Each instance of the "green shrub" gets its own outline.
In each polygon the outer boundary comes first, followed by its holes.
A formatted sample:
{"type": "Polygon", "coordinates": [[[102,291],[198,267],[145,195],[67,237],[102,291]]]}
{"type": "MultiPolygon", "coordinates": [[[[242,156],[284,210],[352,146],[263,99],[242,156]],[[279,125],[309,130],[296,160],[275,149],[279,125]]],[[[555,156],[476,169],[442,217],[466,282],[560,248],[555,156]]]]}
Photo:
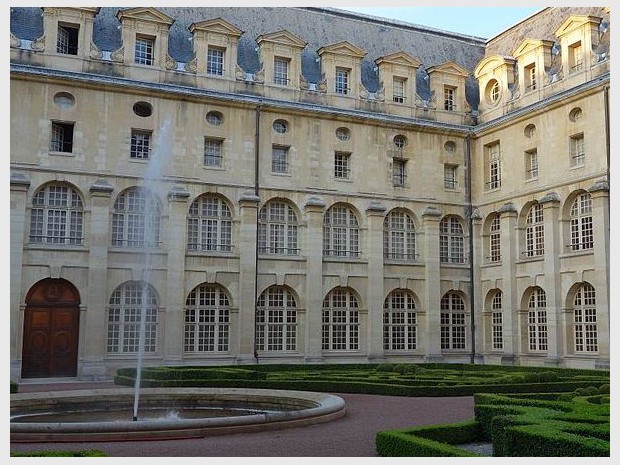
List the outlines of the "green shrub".
{"type": "Polygon", "coordinates": [[[10,381],[10,393],[17,393],[18,391],[18,385],[16,382],[12,381],[10,381]]]}

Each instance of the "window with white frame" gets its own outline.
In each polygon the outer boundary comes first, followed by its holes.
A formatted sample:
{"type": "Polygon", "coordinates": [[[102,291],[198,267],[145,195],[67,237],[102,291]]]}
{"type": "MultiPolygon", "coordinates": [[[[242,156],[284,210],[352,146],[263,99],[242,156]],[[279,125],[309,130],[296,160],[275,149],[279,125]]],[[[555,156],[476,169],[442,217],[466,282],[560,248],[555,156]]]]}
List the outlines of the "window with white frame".
{"type": "Polygon", "coordinates": [[[387,351],[400,351],[415,350],[417,347],[417,321],[416,306],[414,296],[409,290],[401,289],[396,289],[389,293],[384,302],[383,321],[383,348],[387,351]]]}
{"type": "Polygon", "coordinates": [[[574,351],[580,353],[596,353],[598,350],[598,335],[595,290],[593,286],[588,283],[582,283],[575,295],[573,304],[574,318],[574,351]]]}
{"type": "Polygon", "coordinates": [[[232,218],[231,211],[227,204],[220,198],[214,195],[205,194],[194,200],[190,206],[187,221],[187,245],[188,251],[194,251],[207,252],[211,251],[218,252],[232,252],[232,218]]]}
{"type": "Polygon", "coordinates": [[[526,180],[532,180],[538,178],[539,170],[538,162],[537,149],[532,149],[525,152],[525,176],[526,180]]]}
{"type": "Polygon", "coordinates": [[[210,75],[214,75],[219,76],[223,75],[224,71],[224,55],[225,51],[221,48],[209,46],[207,52],[206,69],[206,73],[210,75]]]}
{"type": "Polygon", "coordinates": [[[358,300],[354,293],[348,288],[339,287],[333,289],[325,298],[323,302],[322,315],[322,350],[359,350],[359,308],[358,300]]]}
{"type": "Polygon", "coordinates": [[[74,123],[70,122],[58,122],[54,121],[51,125],[51,129],[50,146],[49,151],[56,152],[73,153],[73,143],[74,123]]]}
{"type": "Polygon", "coordinates": [[[406,99],[406,78],[394,77],[393,80],[393,101],[397,103],[404,103],[406,99]]]}
{"type": "Polygon", "coordinates": [[[528,257],[535,257],[544,255],[544,237],[545,239],[544,227],[543,206],[538,203],[534,203],[530,208],[526,217],[525,243],[525,255],[528,257]]]}
{"type": "Polygon", "coordinates": [[[486,185],[486,190],[497,189],[501,187],[501,170],[500,147],[500,143],[495,143],[485,146],[486,166],[486,176],[487,180],[486,185]]]}
{"type": "Polygon", "coordinates": [[[272,150],[271,171],[274,173],[288,173],[288,156],[289,148],[284,146],[276,145],[272,146],[272,150]]]}
{"type": "Polygon", "coordinates": [[[32,202],[29,239],[31,243],[46,244],[83,245],[83,205],[81,197],[77,191],[69,186],[55,183],[49,184],[37,191],[33,197],[32,202]]]}
{"type": "Polygon", "coordinates": [[[537,86],[537,82],[536,67],[534,63],[524,68],[526,84],[525,88],[526,92],[536,90],[537,86]]]}
{"type": "Polygon", "coordinates": [[[569,62],[569,73],[580,71],[583,67],[583,49],[582,45],[580,41],[579,41],[569,46],[569,52],[568,56],[569,62]]]}
{"type": "Polygon", "coordinates": [[[445,164],[444,167],[444,188],[449,189],[456,189],[457,185],[457,165],[445,164]]]}
{"type": "Polygon", "coordinates": [[[406,164],[407,160],[398,158],[393,158],[392,167],[392,179],[394,187],[405,187],[406,185],[407,174],[406,169],[406,164]]]}
{"type": "Polygon", "coordinates": [[[257,350],[266,352],[273,351],[296,351],[298,335],[298,306],[294,295],[291,290],[284,286],[274,286],[270,287],[261,293],[257,305],[257,350]]]}
{"type": "Polygon", "coordinates": [[[350,91],[349,84],[350,74],[350,70],[345,68],[337,67],[335,75],[335,93],[340,94],[347,95],[350,91]]]}
{"type": "Polygon", "coordinates": [[[410,261],[416,261],[416,232],[414,223],[412,217],[407,212],[400,210],[392,210],[384,219],[383,247],[384,251],[384,257],[388,259],[410,261]]]}
{"type": "Polygon", "coordinates": [[[496,290],[493,296],[491,304],[491,346],[493,350],[499,350],[503,349],[503,327],[502,304],[502,293],[500,290],[496,290]]]}
{"type": "Polygon", "coordinates": [[[160,246],[160,206],[156,198],[145,188],[134,187],[122,192],[117,198],[113,207],[112,232],[111,245],[119,247],[144,247],[155,248],[160,246]]]}
{"type": "Polygon", "coordinates": [[[591,195],[588,193],[584,193],[577,196],[572,204],[570,211],[570,247],[572,251],[581,250],[593,249],[593,233],[592,204],[591,195]]]}
{"type": "Polygon", "coordinates": [[[122,284],[112,293],[109,303],[107,324],[106,345],[106,353],[111,354],[137,354],[140,350],[140,338],[142,326],[142,321],[144,318],[143,333],[143,345],[142,350],[146,353],[154,353],[157,349],[158,307],[156,294],[151,285],[142,281],[131,281],[122,284]]]}
{"type": "Polygon", "coordinates": [[[585,148],[584,137],[582,133],[577,135],[571,136],[570,143],[571,167],[585,166],[585,148]]]}
{"type": "Polygon", "coordinates": [[[444,110],[451,111],[456,110],[456,88],[449,86],[444,86],[444,110]]]}
{"type": "Polygon", "coordinates": [[[297,216],[293,207],[284,201],[276,200],[269,200],[261,209],[258,216],[258,234],[259,252],[264,254],[295,255],[299,255],[298,240],[298,223],[297,216]]]}
{"type": "Polygon", "coordinates": [[[532,292],[528,301],[528,338],[529,350],[535,352],[548,350],[548,328],[547,323],[546,296],[545,292],[541,288],[537,287],[532,292]]]}
{"type": "Polygon", "coordinates": [[[146,36],[142,36],[138,35],[135,40],[134,55],[134,60],[136,64],[150,65],[154,65],[154,52],[155,38],[146,36]]]}
{"type": "Polygon", "coordinates": [[[464,263],[464,237],[463,228],[459,220],[455,217],[450,216],[442,219],[439,226],[440,252],[440,262],[445,263],[464,263]]]}
{"type": "Polygon", "coordinates": [[[57,34],[57,53],[62,54],[77,55],[78,49],[79,25],[59,24],[57,34]]]}
{"type": "Polygon", "coordinates": [[[230,326],[230,305],[228,295],[222,287],[216,284],[201,284],[191,291],[186,300],[184,316],[184,353],[225,352],[229,351],[230,326]]]}
{"type": "Polygon", "coordinates": [[[285,86],[289,85],[289,72],[290,60],[286,58],[278,57],[274,57],[274,83],[279,85],[283,85],[285,86]]]}
{"type": "Polygon", "coordinates": [[[466,348],[467,313],[465,310],[465,304],[461,296],[456,291],[450,291],[442,297],[440,305],[440,328],[441,350],[458,350],[466,348]]]}
{"type": "Polygon", "coordinates": [[[204,142],[204,165],[212,167],[222,167],[223,144],[223,140],[218,138],[205,137],[204,142]]]}
{"type": "Polygon", "coordinates": [[[323,256],[347,257],[354,258],[360,256],[359,239],[359,228],[357,216],[349,207],[341,205],[335,205],[328,209],[324,216],[323,231],[323,256]]]}
{"type": "Polygon", "coordinates": [[[140,160],[148,160],[150,156],[151,146],[152,133],[148,131],[132,129],[131,133],[130,154],[130,158],[140,160]]]}
{"type": "Polygon", "coordinates": [[[338,179],[348,179],[350,175],[350,160],[351,154],[344,152],[335,152],[334,161],[334,177],[338,179]]]}
{"type": "Polygon", "coordinates": [[[492,220],[490,224],[489,231],[489,258],[490,262],[497,262],[501,261],[501,236],[500,217],[497,213],[492,220]]]}

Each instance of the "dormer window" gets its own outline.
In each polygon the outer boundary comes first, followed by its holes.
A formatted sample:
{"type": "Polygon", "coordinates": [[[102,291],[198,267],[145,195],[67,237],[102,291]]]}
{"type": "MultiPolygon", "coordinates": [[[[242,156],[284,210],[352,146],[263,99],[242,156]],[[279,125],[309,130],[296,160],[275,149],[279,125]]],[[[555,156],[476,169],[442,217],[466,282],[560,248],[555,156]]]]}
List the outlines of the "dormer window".
{"type": "Polygon", "coordinates": [[[536,77],[536,69],[535,64],[531,64],[531,65],[525,67],[526,90],[527,91],[531,91],[536,90],[537,86],[536,77]]]}
{"type": "Polygon", "coordinates": [[[444,110],[451,111],[455,110],[456,108],[455,98],[456,90],[454,87],[446,86],[444,88],[444,110]]]}
{"type": "Polygon", "coordinates": [[[405,92],[406,84],[406,78],[401,78],[395,77],[393,81],[393,101],[397,103],[404,103],[406,98],[405,92]]]}
{"type": "Polygon", "coordinates": [[[145,65],[152,66],[154,61],[154,52],[155,40],[153,37],[143,36],[136,36],[135,45],[135,63],[145,65]]]}
{"type": "Polygon", "coordinates": [[[345,95],[349,93],[349,80],[350,70],[343,68],[336,68],[335,83],[335,92],[338,94],[343,94],[345,95]]]}
{"type": "Polygon", "coordinates": [[[569,64],[571,73],[577,71],[581,70],[583,67],[583,52],[581,42],[577,42],[570,46],[569,47],[569,64]]]}
{"type": "Polygon", "coordinates": [[[285,58],[279,57],[275,57],[274,62],[274,83],[281,85],[289,85],[289,64],[290,60],[285,58]]]}
{"type": "Polygon", "coordinates": [[[224,59],[224,50],[220,48],[212,47],[208,47],[206,69],[207,74],[223,76],[224,67],[223,69],[224,59]]]}
{"type": "Polygon", "coordinates": [[[57,53],[73,55],[77,55],[78,49],[79,26],[66,24],[63,25],[59,24],[57,38],[57,53]]]}

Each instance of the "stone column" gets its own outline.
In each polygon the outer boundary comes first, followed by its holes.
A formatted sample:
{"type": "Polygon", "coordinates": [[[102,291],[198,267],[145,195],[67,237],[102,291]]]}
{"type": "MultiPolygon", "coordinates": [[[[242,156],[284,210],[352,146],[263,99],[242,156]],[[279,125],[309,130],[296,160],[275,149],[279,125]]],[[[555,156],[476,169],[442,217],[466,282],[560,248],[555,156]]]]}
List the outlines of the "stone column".
{"type": "Polygon", "coordinates": [[[186,294],[185,283],[185,253],[187,241],[187,204],[190,194],[183,186],[174,186],[168,194],[169,214],[168,230],[166,235],[167,241],[167,268],[166,273],[167,297],[165,321],[165,334],[161,334],[163,345],[163,358],[166,364],[182,364],[184,345],[184,307],[186,294]]]}
{"type": "Polygon", "coordinates": [[[256,293],[256,284],[257,262],[256,252],[257,240],[257,220],[259,197],[252,192],[245,192],[239,200],[240,213],[239,242],[239,294],[238,298],[239,306],[238,331],[239,337],[238,354],[237,359],[240,364],[249,364],[256,363],[255,351],[256,293]]]}
{"type": "Polygon", "coordinates": [[[383,266],[384,262],[383,251],[383,225],[386,207],[377,201],[372,201],[366,210],[368,221],[367,247],[368,255],[368,282],[366,298],[368,311],[368,328],[366,333],[368,338],[367,351],[368,360],[372,362],[379,362],[385,360],[383,349],[383,315],[384,291],[383,266]]]}
{"type": "Polygon", "coordinates": [[[543,207],[545,237],[544,242],[545,251],[544,258],[544,289],[546,296],[547,326],[548,334],[548,347],[546,364],[553,366],[559,364],[564,340],[564,330],[561,326],[563,305],[562,303],[560,273],[560,254],[564,253],[562,239],[559,209],[560,197],[554,192],[548,192],[540,201],[543,207]]]}
{"type": "Polygon", "coordinates": [[[26,290],[22,291],[23,252],[27,226],[27,195],[31,182],[24,174],[11,173],[10,182],[10,284],[10,314],[9,318],[10,330],[10,379],[18,380],[21,373],[21,362],[23,327],[23,307],[26,290]]]}
{"type": "MultiPolygon", "coordinates": [[[[474,335],[475,339],[470,343],[474,344],[474,363],[484,363],[484,353],[485,349],[484,340],[484,297],[481,293],[480,285],[481,281],[481,274],[480,263],[482,263],[482,259],[484,248],[482,242],[482,218],[478,210],[474,209],[471,213],[472,227],[471,235],[472,233],[472,241],[471,243],[473,250],[470,250],[469,259],[472,262],[470,280],[470,298],[473,305],[473,320],[470,319],[470,324],[473,322],[474,335]]],[[[472,337],[472,329],[470,328],[467,338],[472,337]]]]}
{"type": "Polygon", "coordinates": [[[519,258],[517,226],[517,219],[518,213],[511,201],[502,206],[498,211],[500,215],[500,225],[501,239],[500,237],[502,292],[502,324],[503,346],[502,364],[512,365],[516,363],[519,344],[519,319],[518,315],[519,301],[516,285],[516,263],[519,258]]]}
{"type": "Polygon", "coordinates": [[[90,186],[90,233],[88,238],[89,252],[88,277],[88,293],[83,296],[83,304],[80,319],[80,343],[81,375],[88,378],[97,379],[106,376],[105,361],[107,329],[107,308],[110,297],[108,286],[108,253],[110,230],[111,195],[114,189],[105,179],[98,179],[90,186]]]}
{"type": "Polygon", "coordinates": [[[326,204],[321,197],[310,197],[305,205],[305,209],[307,225],[306,232],[306,320],[305,328],[306,348],[305,361],[309,363],[317,363],[322,361],[322,304],[324,296],[322,273],[323,239],[323,221],[326,204]]]}
{"type": "Polygon", "coordinates": [[[591,283],[595,288],[598,346],[599,357],[596,362],[596,368],[609,369],[610,363],[610,293],[610,219],[609,186],[608,182],[604,180],[596,183],[589,190],[592,200],[593,235],[594,249],[594,268],[595,282],[591,283]]]}
{"type": "Polygon", "coordinates": [[[422,215],[424,232],[425,252],[424,262],[425,266],[425,289],[423,303],[426,314],[426,323],[425,336],[427,340],[426,347],[426,362],[440,362],[444,360],[441,352],[440,321],[440,302],[441,298],[440,279],[439,236],[439,224],[442,214],[436,207],[429,206],[422,215]]]}

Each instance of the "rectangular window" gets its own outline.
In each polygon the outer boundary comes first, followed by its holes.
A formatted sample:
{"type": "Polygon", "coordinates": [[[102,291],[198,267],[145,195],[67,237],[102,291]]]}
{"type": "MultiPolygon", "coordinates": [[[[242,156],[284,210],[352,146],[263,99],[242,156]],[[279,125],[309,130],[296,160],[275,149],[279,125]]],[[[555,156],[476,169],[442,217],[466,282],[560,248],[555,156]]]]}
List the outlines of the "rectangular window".
{"type": "Polygon", "coordinates": [[[284,58],[276,57],[274,60],[274,83],[281,85],[289,85],[289,60],[284,58]]]}
{"type": "Polygon", "coordinates": [[[275,173],[288,173],[288,147],[278,146],[272,146],[272,158],[271,171],[275,173]]]}
{"type": "Polygon", "coordinates": [[[405,89],[406,89],[406,78],[397,78],[395,77],[393,81],[393,101],[397,103],[404,103],[406,99],[405,89]]]}
{"type": "Polygon", "coordinates": [[[392,175],[393,179],[393,185],[399,187],[405,187],[406,177],[406,160],[398,159],[394,158],[393,161],[393,171],[392,175]]]}
{"type": "Polygon", "coordinates": [[[525,168],[526,170],[525,174],[526,180],[532,180],[538,178],[538,166],[537,149],[533,149],[525,152],[525,168]]]}
{"type": "Polygon", "coordinates": [[[151,37],[141,36],[137,36],[135,42],[135,63],[139,64],[148,65],[153,65],[154,59],[154,49],[155,39],[151,37]]]}
{"type": "Polygon", "coordinates": [[[206,70],[207,74],[214,75],[223,75],[224,50],[219,48],[209,47],[207,53],[207,57],[206,70]]]}
{"type": "Polygon", "coordinates": [[[78,51],[78,44],[79,26],[75,25],[58,25],[57,42],[57,53],[64,54],[77,55],[78,51]]]}
{"type": "Polygon", "coordinates": [[[569,64],[570,68],[569,73],[580,71],[583,67],[583,50],[581,42],[577,42],[569,46],[569,64]]]}
{"type": "Polygon", "coordinates": [[[526,92],[536,90],[537,86],[536,75],[536,68],[534,63],[530,65],[525,67],[524,72],[525,70],[526,88],[525,86],[526,92]]]}
{"type": "Polygon", "coordinates": [[[131,138],[130,155],[130,159],[137,159],[148,160],[150,155],[151,137],[151,132],[147,131],[137,130],[132,130],[131,138]]]}
{"type": "Polygon", "coordinates": [[[214,166],[218,167],[222,166],[222,154],[223,140],[205,137],[204,144],[204,166],[214,166]]]}
{"type": "Polygon", "coordinates": [[[497,189],[497,188],[501,187],[501,171],[500,148],[500,143],[495,143],[485,147],[487,161],[486,166],[487,171],[486,176],[488,180],[486,184],[487,190],[497,189]]]}
{"type": "Polygon", "coordinates": [[[50,142],[50,151],[57,152],[72,153],[74,125],[75,123],[52,122],[50,142]]]}
{"type": "Polygon", "coordinates": [[[583,166],[585,163],[585,155],[584,138],[583,134],[579,134],[571,137],[570,140],[571,167],[583,166]]]}
{"type": "Polygon", "coordinates": [[[349,78],[350,70],[343,68],[336,68],[335,83],[335,91],[337,94],[341,94],[345,95],[350,93],[349,85],[349,78]]]}
{"type": "Polygon", "coordinates": [[[348,179],[350,171],[350,153],[337,152],[335,153],[334,172],[334,177],[342,179],[348,179]]]}
{"type": "Polygon", "coordinates": [[[456,93],[456,88],[447,86],[444,86],[444,110],[451,111],[456,110],[456,99],[455,101],[456,93]]]}
{"type": "Polygon", "coordinates": [[[444,187],[447,189],[456,189],[457,185],[457,165],[444,165],[444,187]]]}

